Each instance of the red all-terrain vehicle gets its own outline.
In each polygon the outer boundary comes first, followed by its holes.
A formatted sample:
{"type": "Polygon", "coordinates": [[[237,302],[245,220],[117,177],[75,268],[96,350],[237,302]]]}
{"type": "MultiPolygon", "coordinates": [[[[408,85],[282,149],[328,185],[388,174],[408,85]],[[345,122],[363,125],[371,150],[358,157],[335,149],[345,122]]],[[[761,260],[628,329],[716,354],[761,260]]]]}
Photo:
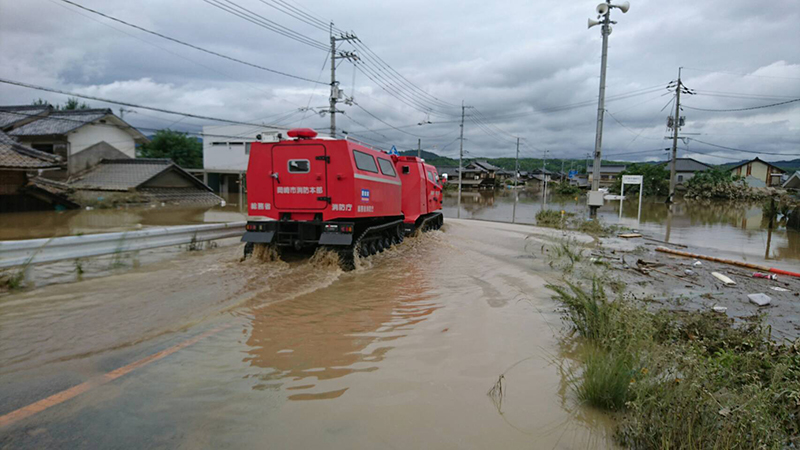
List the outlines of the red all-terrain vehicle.
{"type": "Polygon", "coordinates": [[[354,251],[365,257],[401,242],[405,236],[419,229],[435,229],[442,225],[442,189],[436,169],[419,158],[390,155],[350,140],[336,140],[318,137],[315,131],[308,129],[294,129],[287,133],[290,139],[272,143],[252,143],[247,174],[248,202],[248,221],[242,241],[246,242],[245,257],[251,253],[255,245],[267,245],[298,250],[326,246],[340,251],[346,266],[351,266],[354,251]]]}

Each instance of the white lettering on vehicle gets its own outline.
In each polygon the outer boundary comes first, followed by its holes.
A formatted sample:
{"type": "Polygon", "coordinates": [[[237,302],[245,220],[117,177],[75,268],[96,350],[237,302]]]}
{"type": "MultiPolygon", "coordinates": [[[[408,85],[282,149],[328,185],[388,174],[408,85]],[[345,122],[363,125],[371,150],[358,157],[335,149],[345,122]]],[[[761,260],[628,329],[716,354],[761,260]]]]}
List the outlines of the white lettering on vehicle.
{"type": "Polygon", "coordinates": [[[357,212],[374,212],[374,206],[370,205],[359,205],[357,209],[357,212]]]}
{"type": "Polygon", "coordinates": [[[271,204],[269,203],[251,203],[250,205],[250,209],[253,210],[271,210],[271,204]]]}
{"type": "Polygon", "coordinates": [[[332,204],[331,206],[331,210],[334,211],[352,211],[353,204],[332,204]]]}
{"type": "Polygon", "coordinates": [[[283,186],[276,187],[276,194],[323,194],[323,187],[321,186],[283,186]]]}

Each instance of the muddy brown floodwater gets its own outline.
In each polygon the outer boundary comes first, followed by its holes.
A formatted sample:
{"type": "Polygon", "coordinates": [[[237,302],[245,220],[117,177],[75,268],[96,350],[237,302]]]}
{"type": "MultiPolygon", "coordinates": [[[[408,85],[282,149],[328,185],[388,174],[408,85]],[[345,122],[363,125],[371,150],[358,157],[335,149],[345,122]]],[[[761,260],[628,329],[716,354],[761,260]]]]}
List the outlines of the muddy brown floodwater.
{"type": "Polygon", "coordinates": [[[570,356],[559,348],[560,318],[545,282],[552,275],[534,249],[542,244],[528,238],[528,226],[449,220],[442,231],[406,240],[405,244],[361,262],[356,271],[345,273],[324,253],[311,260],[284,262],[238,261],[239,245],[182,255],[120,274],[66,285],[53,285],[0,298],[0,448],[359,448],[613,448],[612,424],[607,416],[577,403],[562,372],[571,364],[570,356]],[[49,403],[32,416],[4,422],[12,412],[54,394],[62,401],[49,403]],[[83,392],[64,401],[63,391],[85,382],[102,379],[83,392]],[[501,402],[487,395],[502,373],[504,393],[501,402]],[[126,368],[118,378],[98,378],[121,367],[126,368]]]}

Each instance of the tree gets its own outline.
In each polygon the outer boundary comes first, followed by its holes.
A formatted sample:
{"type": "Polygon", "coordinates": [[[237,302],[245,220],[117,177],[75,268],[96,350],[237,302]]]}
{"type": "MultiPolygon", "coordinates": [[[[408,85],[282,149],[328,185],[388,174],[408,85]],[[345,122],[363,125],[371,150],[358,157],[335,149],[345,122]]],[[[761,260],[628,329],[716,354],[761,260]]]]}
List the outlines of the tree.
{"type": "MultiPolygon", "coordinates": [[[[622,175],[643,175],[644,196],[661,196],[668,195],[669,191],[669,179],[670,173],[663,164],[654,164],[636,163],[628,166],[624,171],[620,172],[611,189],[614,192],[619,193],[621,189],[622,175]]],[[[632,193],[638,193],[639,185],[634,185],[626,188],[626,191],[632,193]]]]}
{"type": "MultiPolygon", "coordinates": [[[[81,101],[77,98],[70,97],[64,105],[56,105],[53,107],[57,110],[79,110],[90,109],[90,105],[84,102],[79,102],[81,101]]],[[[33,105],[38,106],[43,106],[50,105],[50,103],[40,98],[32,102],[33,105]]]]}
{"type": "Polygon", "coordinates": [[[172,159],[175,163],[184,168],[203,168],[203,160],[202,145],[198,140],[183,133],[170,130],[159,130],[152,138],[150,142],[142,145],[137,152],[139,157],[150,158],[167,158],[172,159]]]}

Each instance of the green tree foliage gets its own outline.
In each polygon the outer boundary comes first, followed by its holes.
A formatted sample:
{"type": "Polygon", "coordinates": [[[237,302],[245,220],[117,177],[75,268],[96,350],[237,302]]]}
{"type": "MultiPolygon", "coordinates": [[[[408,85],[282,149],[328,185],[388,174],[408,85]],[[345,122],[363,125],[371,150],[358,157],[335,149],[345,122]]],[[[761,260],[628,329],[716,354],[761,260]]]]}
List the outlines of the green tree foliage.
{"type": "MultiPolygon", "coordinates": [[[[74,98],[70,97],[65,104],[61,105],[54,105],[55,110],[78,110],[91,109],[90,105],[84,102],[80,102],[79,98],[74,98]]],[[[38,106],[44,106],[50,103],[40,98],[32,102],[32,104],[38,106]]]]}
{"type": "Polygon", "coordinates": [[[202,145],[198,140],[183,133],[170,130],[161,130],[156,132],[155,136],[147,143],[142,145],[137,152],[139,157],[152,158],[167,158],[172,159],[175,163],[184,168],[203,168],[203,162],[202,145]]]}
{"type": "MultiPolygon", "coordinates": [[[[636,163],[628,166],[625,171],[621,172],[610,189],[615,193],[619,193],[621,189],[622,175],[643,175],[644,193],[645,196],[661,196],[669,194],[669,171],[664,164],[642,164],[636,163]]],[[[626,192],[634,193],[638,193],[639,185],[630,185],[626,187],[626,192]]]]}

